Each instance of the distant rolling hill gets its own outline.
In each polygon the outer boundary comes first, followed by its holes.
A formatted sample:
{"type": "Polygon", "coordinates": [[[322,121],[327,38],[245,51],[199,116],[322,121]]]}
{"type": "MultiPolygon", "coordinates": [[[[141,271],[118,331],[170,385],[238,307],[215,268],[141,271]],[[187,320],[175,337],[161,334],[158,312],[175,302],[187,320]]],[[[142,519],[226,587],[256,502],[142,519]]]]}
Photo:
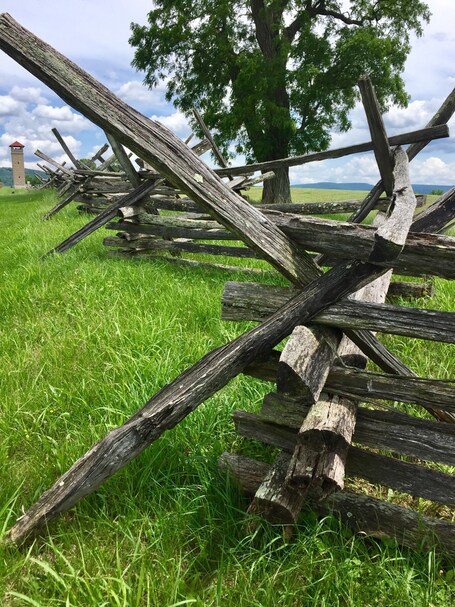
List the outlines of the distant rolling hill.
{"type": "MultiPolygon", "coordinates": [[[[5,167],[0,167],[0,180],[4,186],[8,187],[12,187],[12,169],[5,167]]],[[[26,175],[33,175],[37,174],[45,179],[46,175],[43,171],[37,170],[25,169],[26,175]]]]}
{"type": "MultiPolygon", "coordinates": [[[[318,183],[306,184],[294,184],[290,187],[297,188],[326,189],[349,190],[356,190],[369,191],[373,186],[372,184],[355,182],[349,183],[319,182],[318,183]]],[[[413,184],[413,188],[416,193],[423,194],[429,194],[434,190],[439,190],[446,192],[454,186],[441,185],[419,184],[413,184]]]]}

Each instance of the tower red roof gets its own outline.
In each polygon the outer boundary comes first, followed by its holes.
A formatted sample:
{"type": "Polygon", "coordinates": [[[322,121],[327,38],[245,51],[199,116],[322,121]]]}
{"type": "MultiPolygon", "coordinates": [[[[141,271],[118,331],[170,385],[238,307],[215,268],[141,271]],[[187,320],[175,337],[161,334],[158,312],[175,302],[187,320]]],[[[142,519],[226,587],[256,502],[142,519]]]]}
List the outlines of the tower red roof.
{"type": "Polygon", "coordinates": [[[9,145],[11,146],[8,147],[19,147],[24,148],[25,146],[21,143],[17,141],[16,141],[9,145]]]}

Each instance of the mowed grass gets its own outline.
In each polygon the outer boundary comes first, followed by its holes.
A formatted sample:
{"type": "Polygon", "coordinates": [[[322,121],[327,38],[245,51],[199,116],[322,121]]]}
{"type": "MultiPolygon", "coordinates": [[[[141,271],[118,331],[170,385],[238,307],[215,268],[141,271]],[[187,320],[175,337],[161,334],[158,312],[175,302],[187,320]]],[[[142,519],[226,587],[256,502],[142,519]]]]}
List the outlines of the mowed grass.
{"type": "MultiPolygon", "coordinates": [[[[146,450],[143,454],[24,547],[0,547],[0,605],[5,606],[176,606],[180,605],[213,606],[421,606],[453,604],[453,566],[432,552],[402,550],[392,541],[380,542],[353,535],[333,518],[318,520],[310,513],[303,513],[293,543],[284,544],[279,528],[265,526],[253,534],[247,531],[241,495],[217,469],[217,459],[225,449],[270,460],[274,455],[263,446],[241,440],[234,431],[230,416],[234,409],[256,410],[270,386],[240,376],[146,450]]],[[[167,263],[108,258],[101,241],[106,234],[102,229],[67,253],[42,260],[40,256],[88,221],[71,206],[46,223],[41,215],[56,202],[52,193],[0,192],[1,233],[0,268],[2,279],[0,298],[1,367],[0,384],[0,518],[1,538],[21,512],[28,507],[95,442],[128,418],[157,391],[211,349],[233,338],[249,325],[220,321],[220,299],[225,280],[246,280],[245,276],[212,270],[178,267],[167,263]]],[[[439,377],[453,376],[453,352],[446,346],[389,338],[389,344],[418,372],[439,377]]],[[[454,289],[447,281],[436,281],[437,296],[427,306],[453,310],[454,289]]],[[[320,200],[321,191],[315,191],[313,200],[320,200]]]]}
{"type": "MultiPolygon", "coordinates": [[[[363,199],[367,195],[368,191],[350,190],[345,190],[310,188],[291,188],[291,194],[292,202],[300,203],[311,202],[321,202],[343,200],[363,199]]],[[[248,189],[248,196],[255,201],[260,201],[262,194],[262,187],[259,186],[248,189]]]]}

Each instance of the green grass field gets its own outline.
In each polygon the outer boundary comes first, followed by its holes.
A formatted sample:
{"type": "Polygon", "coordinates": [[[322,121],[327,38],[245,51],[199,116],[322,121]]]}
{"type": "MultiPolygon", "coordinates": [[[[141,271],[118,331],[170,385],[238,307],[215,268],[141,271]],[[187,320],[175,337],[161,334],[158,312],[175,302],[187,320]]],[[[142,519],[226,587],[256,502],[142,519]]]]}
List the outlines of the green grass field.
{"type": "MultiPolygon", "coordinates": [[[[333,518],[318,520],[310,513],[303,513],[293,543],[284,544],[279,528],[265,526],[253,535],[246,530],[242,498],[217,469],[217,459],[225,449],[271,461],[273,454],[263,446],[241,440],[234,431],[230,413],[235,409],[256,410],[270,387],[241,375],[94,493],[43,531],[34,541],[20,548],[0,546],[0,603],[3,607],[32,605],[36,607],[249,606],[261,607],[350,606],[447,606],[455,604],[454,564],[443,562],[437,554],[400,549],[393,541],[380,542],[353,535],[333,518]]],[[[127,419],[158,390],[211,349],[233,338],[250,325],[220,321],[220,299],[225,280],[246,280],[245,276],[155,262],[107,258],[102,229],[65,254],[42,260],[40,256],[88,221],[71,206],[46,223],[40,217],[56,202],[52,193],[9,192],[5,187],[0,193],[1,234],[0,267],[2,282],[0,297],[1,368],[0,383],[0,525],[2,538],[14,520],[97,440],[127,419]]],[[[417,373],[438,377],[453,376],[453,346],[387,337],[387,342],[417,373]]],[[[432,301],[415,303],[448,310],[454,308],[455,292],[453,284],[436,279],[436,294],[432,301]]],[[[323,200],[324,192],[303,190],[306,200],[323,200]]],[[[385,498],[400,500],[392,491],[385,498]]],[[[362,195],[343,192],[349,198],[362,195]]]]}

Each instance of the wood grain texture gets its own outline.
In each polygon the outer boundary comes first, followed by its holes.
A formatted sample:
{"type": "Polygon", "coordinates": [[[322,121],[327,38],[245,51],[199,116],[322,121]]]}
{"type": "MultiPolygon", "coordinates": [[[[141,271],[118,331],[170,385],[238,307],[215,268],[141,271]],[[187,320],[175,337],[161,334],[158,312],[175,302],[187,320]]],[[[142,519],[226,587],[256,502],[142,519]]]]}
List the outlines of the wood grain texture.
{"type": "Polygon", "coordinates": [[[333,366],[329,373],[325,389],[336,394],[355,396],[359,398],[375,399],[419,404],[432,409],[436,408],[455,413],[455,380],[449,381],[397,375],[388,375],[337,366],[333,366]]]}
{"type": "MultiPolygon", "coordinates": [[[[354,399],[327,394],[321,396],[318,401],[311,407],[300,428],[298,436],[298,443],[294,450],[286,477],[287,482],[294,486],[311,485],[312,490],[317,486],[321,499],[334,492],[344,488],[345,465],[355,426],[358,402],[354,399]]],[[[390,270],[350,296],[349,300],[353,302],[384,302],[392,274],[390,270]]],[[[351,363],[363,368],[367,365],[367,358],[345,334],[339,343],[336,353],[341,364],[351,363]]],[[[375,218],[374,225],[381,225],[385,218],[380,212],[375,218]]],[[[329,371],[328,367],[323,370],[329,371]]]]}
{"type": "MultiPolygon", "coordinates": [[[[371,210],[375,207],[384,190],[382,181],[379,181],[372,189],[363,202],[359,209],[353,213],[349,219],[350,222],[359,223],[363,221],[371,210]]],[[[446,125],[455,111],[455,87],[444,101],[441,106],[427,124],[427,128],[439,125],[446,125]]],[[[415,142],[408,147],[406,152],[408,156],[409,161],[412,161],[416,156],[429,143],[429,139],[428,141],[415,142]]]]}
{"type": "MultiPolygon", "coordinates": [[[[396,491],[409,494],[414,497],[418,497],[449,506],[455,506],[455,480],[453,475],[444,473],[431,468],[389,457],[351,446],[346,460],[346,476],[352,478],[361,478],[371,483],[389,487],[396,491]]],[[[286,483],[286,475],[289,468],[291,456],[282,451],[283,455],[278,456],[276,464],[270,467],[269,474],[275,470],[275,478],[264,478],[259,487],[263,488],[260,511],[269,508],[272,503],[271,510],[265,510],[265,518],[270,519],[268,513],[271,512],[274,521],[289,524],[296,521],[301,508],[305,505],[305,500],[320,495],[318,491],[309,493],[302,487],[295,488],[286,483]],[[292,498],[292,494],[297,488],[297,495],[292,498]],[[282,470],[286,461],[286,469],[282,470]]]]}
{"type": "Polygon", "coordinates": [[[394,161],[392,152],[389,145],[386,131],[380,110],[379,105],[375,91],[370,79],[368,77],[364,77],[359,80],[358,84],[360,91],[363,105],[366,115],[372,141],[374,146],[373,150],[379,170],[384,189],[388,195],[392,195],[394,188],[395,179],[394,174],[394,161]]]}
{"type": "Polygon", "coordinates": [[[63,253],[74,246],[95,231],[107,223],[116,216],[118,209],[126,205],[130,205],[138,203],[146,197],[158,185],[157,181],[145,181],[132,192],[122,197],[102,211],[92,220],[58,245],[49,251],[45,256],[55,253],[63,253]]]}
{"type": "MultiPolygon", "coordinates": [[[[63,199],[59,201],[56,205],[45,214],[43,218],[46,220],[53,216],[74,200],[75,200],[78,195],[82,194],[83,188],[90,183],[93,178],[92,176],[88,175],[85,179],[74,184],[70,181],[68,181],[68,190],[63,199]]],[[[101,171],[108,169],[111,164],[115,161],[115,155],[112,155],[97,168],[101,171]]],[[[63,195],[60,192],[59,195],[63,195]]]]}
{"type": "Polygon", "coordinates": [[[106,131],[106,136],[113,151],[118,161],[126,175],[133,188],[137,188],[141,182],[141,178],[131,161],[128,155],[125,151],[122,145],[119,144],[113,135],[106,131]]]}
{"type": "MultiPolygon", "coordinates": [[[[332,495],[327,500],[321,501],[315,500],[307,502],[307,507],[322,516],[338,514],[345,524],[357,532],[378,538],[392,537],[405,546],[415,549],[427,551],[434,546],[445,555],[455,556],[455,525],[449,522],[421,515],[409,509],[370,497],[346,491],[342,491],[332,495]]],[[[222,470],[231,474],[244,492],[248,495],[254,495],[258,487],[269,472],[269,466],[256,460],[228,453],[223,453],[219,461],[219,465],[222,470]]]]}
{"type": "Polygon", "coordinates": [[[72,174],[71,170],[67,168],[62,164],[56,161],[52,158],[43,152],[38,149],[34,152],[38,157],[59,169],[59,171],[69,178],[71,178],[72,174]]]}
{"type": "MultiPolygon", "coordinates": [[[[343,329],[376,331],[448,343],[455,343],[455,313],[387,304],[366,303],[361,301],[342,301],[331,306],[315,316],[311,322],[319,324],[336,327],[343,329]]],[[[222,300],[222,319],[227,320],[263,320],[272,314],[290,298],[294,295],[295,289],[254,283],[228,281],[225,285],[222,300]]]]}
{"type": "MultiPolygon", "coordinates": [[[[372,226],[362,225],[339,221],[298,216],[274,214],[272,218],[275,224],[279,227],[291,238],[309,251],[314,251],[322,253],[333,259],[351,259],[368,260],[375,243],[375,230],[372,226]]],[[[375,262],[384,267],[393,268],[398,274],[415,276],[434,275],[450,279],[455,278],[455,238],[430,234],[410,232],[401,253],[398,258],[379,262],[375,262]]]]}
{"type": "MultiPolygon", "coordinates": [[[[395,411],[370,410],[359,406],[353,442],[371,448],[388,450],[424,460],[454,465],[455,461],[455,428],[453,424],[426,420],[395,411]]],[[[234,421],[240,434],[289,451],[293,451],[297,438],[297,432],[301,425],[301,420],[309,410],[308,405],[283,394],[271,393],[266,396],[260,415],[256,415],[239,411],[234,413],[234,421]]]]}
{"type": "Polygon", "coordinates": [[[144,237],[132,241],[128,241],[120,237],[106,237],[102,243],[106,246],[118,247],[123,250],[141,251],[156,251],[179,252],[227,256],[241,258],[257,259],[258,255],[252,250],[246,247],[234,246],[226,246],[222,245],[191,242],[168,241],[144,237]]]}
{"type": "Polygon", "coordinates": [[[344,488],[345,462],[352,439],[356,422],[357,407],[356,403],[345,398],[322,394],[317,403],[311,406],[298,432],[297,441],[286,475],[286,483],[296,488],[318,487],[320,497],[324,498],[333,492],[344,488]]]}
{"type": "Polygon", "coordinates": [[[53,127],[51,130],[54,135],[71,162],[75,168],[83,168],[83,165],[74,155],[59,132],[57,128],[53,127]]]}
{"type": "MultiPolygon", "coordinates": [[[[106,225],[106,229],[118,231],[123,231],[127,230],[129,234],[141,234],[166,238],[183,238],[193,240],[202,240],[237,241],[241,240],[236,233],[223,229],[186,226],[188,227],[172,225],[172,223],[158,225],[148,224],[150,225],[126,222],[119,222],[117,223],[110,223],[106,225]]],[[[258,257],[262,257],[259,253],[258,257]]]]}
{"type": "Polygon", "coordinates": [[[417,232],[436,233],[442,231],[446,225],[455,219],[455,188],[452,188],[441,196],[437,201],[416,216],[414,221],[411,227],[412,231],[417,232]]]}
{"type": "Polygon", "coordinates": [[[314,327],[299,326],[294,329],[281,354],[276,377],[278,391],[282,392],[298,394],[310,404],[315,404],[321,393],[331,366],[336,355],[336,351],[341,338],[341,331],[328,332],[320,327],[314,327]]]}
{"type": "Polygon", "coordinates": [[[406,153],[402,148],[397,147],[393,155],[394,160],[393,179],[394,186],[392,202],[388,211],[388,215],[384,222],[377,229],[374,236],[374,245],[370,257],[370,261],[377,262],[391,260],[399,256],[405,244],[412,221],[417,202],[409,177],[408,160],[406,153]]]}

